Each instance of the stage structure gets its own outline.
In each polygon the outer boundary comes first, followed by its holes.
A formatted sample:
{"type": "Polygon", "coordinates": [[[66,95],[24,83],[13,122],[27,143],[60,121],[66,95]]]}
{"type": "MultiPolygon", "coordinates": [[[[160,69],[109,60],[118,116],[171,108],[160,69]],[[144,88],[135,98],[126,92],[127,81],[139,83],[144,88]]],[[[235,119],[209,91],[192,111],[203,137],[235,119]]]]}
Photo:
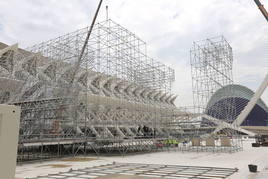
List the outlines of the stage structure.
{"type": "Polygon", "coordinates": [[[159,62],[147,56],[146,44],[134,34],[111,20],[95,24],[79,69],[75,70],[75,65],[85,38],[88,28],[81,29],[57,38],[30,47],[25,50],[19,49],[17,45],[9,46],[2,44],[0,53],[1,79],[1,90],[0,98],[1,103],[19,105],[22,110],[21,117],[19,147],[19,160],[26,160],[48,158],[53,153],[57,156],[68,153],[74,154],[84,152],[90,147],[97,152],[117,150],[121,152],[128,150],[144,150],[150,146],[155,138],[167,138],[173,134],[178,134],[181,130],[172,126],[177,117],[185,119],[189,118],[187,113],[182,112],[176,108],[174,102],[177,96],[170,93],[171,87],[174,80],[174,70],[159,62]],[[151,138],[146,140],[143,138],[151,138]]]}
{"type": "MultiPolygon", "coordinates": [[[[9,46],[0,43],[0,103],[21,106],[20,134],[19,138],[18,161],[36,160],[69,155],[85,154],[93,151],[99,154],[103,152],[109,153],[116,152],[123,154],[128,152],[151,151],[163,145],[170,146],[166,141],[172,139],[177,139],[182,141],[210,133],[221,123],[218,119],[209,116],[205,113],[191,113],[176,107],[175,102],[177,95],[171,93],[171,86],[175,79],[173,69],[147,56],[146,44],[133,33],[111,20],[106,21],[95,24],[80,65],[77,70],[77,60],[83,45],[88,28],[81,29],[54,39],[35,45],[24,50],[15,45],[9,46]],[[191,125],[192,119],[200,117],[205,118],[215,125],[197,128],[191,125]]],[[[234,141],[230,147],[238,149],[234,141]]],[[[224,126],[232,127],[227,122],[224,126]]]]}

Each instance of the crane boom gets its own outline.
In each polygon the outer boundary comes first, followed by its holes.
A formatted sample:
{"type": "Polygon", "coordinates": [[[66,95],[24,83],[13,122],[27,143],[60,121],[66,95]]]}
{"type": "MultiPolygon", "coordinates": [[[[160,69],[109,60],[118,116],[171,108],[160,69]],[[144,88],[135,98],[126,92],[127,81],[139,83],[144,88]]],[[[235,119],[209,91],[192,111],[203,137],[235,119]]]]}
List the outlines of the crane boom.
{"type": "Polygon", "coordinates": [[[262,14],[263,14],[267,21],[268,21],[268,13],[264,7],[260,2],[259,0],[254,0],[256,4],[260,10],[262,14]]]}
{"type": "Polygon", "coordinates": [[[256,104],[259,99],[267,87],[268,85],[268,73],[262,83],[246,106],[241,112],[237,118],[234,122],[233,124],[237,124],[235,125],[240,126],[246,118],[256,104]]]}
{"type": "Polygon", "coordinates": [[[81,50],[80,55],[79,55],[75,65],[75,68],[72,75],[71,79],[71,83],[71,87],[73,83],[77,72],[81,64],[82,58],[90,37],[92,31],[97,17],[98,15],[99,10],[101,6],[103,0],[100,0],[96,11],[92,22],[86,37],[85,41],[81,50]]]}

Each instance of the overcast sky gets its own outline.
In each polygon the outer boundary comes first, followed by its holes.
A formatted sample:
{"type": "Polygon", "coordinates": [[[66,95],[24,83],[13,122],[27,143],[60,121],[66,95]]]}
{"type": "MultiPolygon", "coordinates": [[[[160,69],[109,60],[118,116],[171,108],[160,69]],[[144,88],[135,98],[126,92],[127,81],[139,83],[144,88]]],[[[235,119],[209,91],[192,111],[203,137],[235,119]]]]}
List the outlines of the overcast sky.
{"type": "MultiPolygon", "coordinates": [[[[176,77],[176,81],[173,86],[173,92],[179,95],[177,102],[179,106],[192,106],[191,82],[189,52],[193,42],[215,36],[223,35],[233,48],[234,60],[234,79],[235,83],[241,84],[255,90],[268,72],[268,24],[257,8],[253,0],[140,0],[104,0],[98,21],[106,20],[105,5],[109,5],[109,17],[126,28],[133,32],[142,39],[147,42],[148,55],[155,59],[171,66],[175,69],[176,77]]],[[[23,48],[64,34],[86,26],[90,24],[99,0],[0,0],[0,41],[9,44],[19,43],[19,46],[23,48]]],[[[268,104],[268,91],[267,89],[262,98],[268,104]]],[[[268,0],[262,0],[262,2],[268,9],[268,0]]]]}

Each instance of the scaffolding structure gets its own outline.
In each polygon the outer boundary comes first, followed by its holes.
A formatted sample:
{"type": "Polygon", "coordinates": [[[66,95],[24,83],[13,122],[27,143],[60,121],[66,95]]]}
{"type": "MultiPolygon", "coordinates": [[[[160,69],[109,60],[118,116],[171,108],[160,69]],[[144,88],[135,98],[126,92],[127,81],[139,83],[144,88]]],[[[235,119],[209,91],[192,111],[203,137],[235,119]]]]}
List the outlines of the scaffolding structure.
{"type": "MultiPolygon", "coordinates": [[[[190,52],[190,56],[192,77],[193,99],[194,105],[198,113],[206,114],[222,121],[227,125],[232,123],[236,114],[234,94],[234,89],[232,88],[233,82],[233,76],[232,72],[233,66],[233,57],[232,48],[223,36],[215,37],[193,43],[193,46],[190,52]]],[[[204,127],[209,127],[223,125],[217,122],[213,122],[206,119],[202,117],[199,117],[200,125],[204,127]]],[[[233,126],[233,129],[223,128],[221,132],[222,135],[235,136],[239,136],[239,132],[235,129],[239,126],[233,126]]],[[[239,147],[241,146],[241,142],[238,138],[236,146],[239,147]]]]}
{"type": "Polygon", "coordinates": [[[192,43],[194,44],[190,52],[191,66],[192,77],[193,97],[194,105],[200,109],[206,110],[209,100],[214,93],[219,89],[227,85],[233,84],[233,78],[232,74],[233,64],[233,59],[232,48],[228,43],[223,36],[219,36],[221,37],[216,37],[192,43]]]}
{"type": "MultiPolygon", "coordinates": [[[[151,88],[157,90],[162,90],[170,92],[171,86],[175,79],[174,70],[171,68],[147,56],[146,47],[146,43],[143,41],[133,33],[129,31],[110,19],[96,24],[94,27],[83,57],[81,67],[112,76],[132,82],[142,86],[151,88]]],[[[75,63],[85,40],[89,27],[87,27],[76,31],[42,43],[27,48],[28,51],[39,53],[43,56],[51,59],[65,62],[69,64],[73,64],[75,63]]]]}
{"type": "Polygon", "coordinates": [[[231,122],[234,120],[231,116],[235,116],[236,112],[234,106],[234,101],[232,97],[234,92],[232,87],[233,81],[232,68],[233,70],[233,57],[232,48],[223,36],[219,36],[208,39],[202,41],[194,42],[193,47],[190,54],[191,56],[192,86],[193,90],[193,100],[195,108],[198,109],[198,112],[208,114],[218,119],[224,120],[227,122],[231,122]],[[222,102],[215,104],[215,100],[214,102],[213,99],[217,98],[217,101],[223,97],[227,98],[222,102]],[[216,93],[218,90],[222,90],[220,93],[216,93]]]}
{"type": "Polygon", "coordinates": [[[174,128],[173,133],[171,123],[175,121],[178,116],[184,118],[188,115],[178,110],[174,103],[177,96],[170,93],[172,84],[174,80],[174,70],[147,56],[146,44],[134,34],[111,20],[107,20],[96,24],[90,38],[79,69],[75,70],[75,66],[88,29],[88,27],[30,47],[25,50],[19,49],[17,45],[10,46],[2,45],[0,52],[1,84],[1,90],[0,98],[2,103],[19,105],[22,109],[18,158],[21,161],[63,156],[69,154],[85,153],[90,150],[99,153],[104,151],[108,152],[117,151],[135,151],[152,150],[154,139],[167,138],[181,130],[174,128]],[[75,71],[75,80],[71,79],[75,71]]]}
{"type": "MultiPolygon", "coordinates": [[[[164,146],[175,146],[186,139],[190,144],[191,136],[204,135],[212,132],[217,127],[212,125],[200,128],[191,125],[192,121],[197,117],[211,121],[218,121],[217,116],[209,116],[204,113],[197,114],[176,107],[175,102],[177,95],[171,93],[171,86],[175,79],[173,69],[147,56],[146,44],[134,34],[111,20],[98,23],[94,27],[79,68],[76,69],[77,60],[87,32],[88,27],[30,47],[25,50],[19,49],[17,45],[9,46],[0,43],[0,84],[5,84],[0,86],[0,103],[19,105],[22,109],[21,116],[18,155],[18,161],[38,160],[69,155],[85,154],[89,152],[102,153],[116,153],[124,154],[128,152],[153,151],[164,146]]],[[[230,51],[221,50],[230,47],[222,42],[211,42],[210,46],[195,46],[195,52],[192,70],[196,72],[195,77],[196,81],[195,85],[200,83],[204,86],[196,86],[196,94],[208,95],[216,90],[214,81],[209,81],[210,87],[208,91],[203,84],[209,80],[206,75],[212,76],[216,73],[221,77],[222,67],[229,60],[221,59],[223,55],[231,57],[230,51]],[[219,56],[219,62],[213,59],[214,55],[219,56]],[[218,71],[212,71],[216,64],[218,71]],[[206,52],[206,58],[200,54],[206,52]],[[204,72],[203,76],[198,76],[204,72]]],[[[226,80],[222,85],[226,84],[233,79],[229,76],[226,80]]],[[[225,69],[233,67],[230,63],[225,69]]]]}

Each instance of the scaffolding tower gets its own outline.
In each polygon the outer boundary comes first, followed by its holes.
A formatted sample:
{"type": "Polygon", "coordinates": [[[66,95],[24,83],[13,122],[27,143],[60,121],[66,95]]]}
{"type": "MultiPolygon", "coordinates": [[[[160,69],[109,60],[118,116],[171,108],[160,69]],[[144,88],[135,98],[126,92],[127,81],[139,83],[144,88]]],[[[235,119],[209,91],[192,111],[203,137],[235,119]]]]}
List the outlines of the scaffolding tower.
{"type": "MultiPolygon", "coordinates": [[[[190,52],[191,65],[192,79],[193,99],[194,105],[200,113],[204,113],[209,109],[208,103],[210,99],[216,91],[225,86],[233,84],[233,77],[232,73],[233,65],[233,57],[232,48],[223,36],[219,36],[204,40],[195,42],[194,41],[193,46],[190,52]]],[[[231,113],[233,109],[232,106],[232,100],[229,105],[224,105],[229,107],[225,111],[231,113]]],[[[222,109],[219,105],[218,109],[214,109],[215,111],[222,109]]],[[[230,91],[230,97],[233,92],[230,91]]],[[[232,90],[228,88],[225,90],[232,90]]],[[[213,117],[218,117],[217,115],[213,117]]]]}
{"type": "MultiPolygon", "coordinates": [[[[233,65],[233,57],[232,48],[223,36],[219,36],[200,41],[194,42],[192,48],[190,52],[190,57],[192,78],[193,98],[194,105],[198,113],[201,113],[210,116],[220,121],[214,122],[210,121],[202,117],[198,118],[201,127],[225,126],[232,123],[236,115],[234,93],[234,89],[232,88],[233,82],[233,77],[232,73],[233,65]]],[[[239,126],[232,126],[233,130],[227,127],[222,127],[222,130],[214,135],[221,135],[234,136],[233,140],[235,141],[235,147],[240,148],[241,146],[240,133],[236,130],[239,126]]]]}

